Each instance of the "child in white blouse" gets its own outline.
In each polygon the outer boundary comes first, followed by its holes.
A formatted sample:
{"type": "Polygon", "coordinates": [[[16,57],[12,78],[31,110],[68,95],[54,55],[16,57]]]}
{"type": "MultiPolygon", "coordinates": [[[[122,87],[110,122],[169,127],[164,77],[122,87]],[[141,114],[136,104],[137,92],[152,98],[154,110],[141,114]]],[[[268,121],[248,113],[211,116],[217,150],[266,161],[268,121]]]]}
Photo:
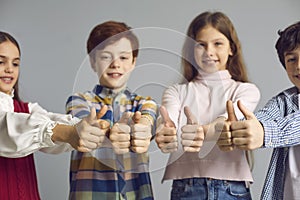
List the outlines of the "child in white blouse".
{"type": "MultiPolygon", "coordinates": [[[[235,104],[240,99],[250,110],[254,110],[260,98],[259,90],[254,84],[248,83],[245,67],[242,56],[241,46],[233,25],[228,17],[220,12],[204,12],[196,17],[189,26],[186,39],[183,48],[182,60],[185,82],[171,86],[163,94],[161,113],[163,120],[159,120],[156,137],[156,141],[161,151],[171,153],[165,172],[163,180],[173,180],[171,199],[251,199],[251,195],[245,181],[253,182],[250,168],[246,160],[245,151],[237,149],[230,152],[222,152],[216,144],[220,133],[215,132],[214,126],[218,122],[224,122],[227,116],[225,104],[227,100],[232,100],[235,104]]],[[[242,117],[242,113],[237,113],[238,117],[242,117]]]]}
{"type": "MultiPolygon", "coordinates": [[[[26,103],[21,101],[18,92],[18,84],[20,60],[20,49],[16,40],[9,34],[4,32],[0,32],[0,161],[1,165],[0,170],[0,199],[26,199],[31,200],[40,199],[38,192],[36,180],[36,176],[32,153],[39,150],[49,153],[58,153],[74,149],[85,152],[88,152],[98,147],[104,139],[106,131],[106,123],[97,119],[97,115],[95,110],[87,117],[81,120],[74,118],[70,115],[59,114],[48,112],[36,103],[26,103]],[[100,125],[103,127],[101,130],[100,125]]],[[[104,115],[106,111],[104,107],[99,115],[104,115]]]]}

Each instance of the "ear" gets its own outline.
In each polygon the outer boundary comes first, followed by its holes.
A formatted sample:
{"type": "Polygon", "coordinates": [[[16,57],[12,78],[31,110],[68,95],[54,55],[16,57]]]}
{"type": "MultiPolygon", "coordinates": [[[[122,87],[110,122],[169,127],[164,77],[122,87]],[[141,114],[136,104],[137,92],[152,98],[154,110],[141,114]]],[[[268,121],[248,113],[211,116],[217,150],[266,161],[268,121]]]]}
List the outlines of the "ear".
{"type": "Polygon", "coordinates": [[[136,62],[137,57],[133,57],[132,63],[135,68],[136,62]]]}
{"type": "Polygon", "coordinates": [[[95,73],[96,71],[96,66],[95,59],[91,56],[89,56],[89,60],[92,68],[95,73]]]}

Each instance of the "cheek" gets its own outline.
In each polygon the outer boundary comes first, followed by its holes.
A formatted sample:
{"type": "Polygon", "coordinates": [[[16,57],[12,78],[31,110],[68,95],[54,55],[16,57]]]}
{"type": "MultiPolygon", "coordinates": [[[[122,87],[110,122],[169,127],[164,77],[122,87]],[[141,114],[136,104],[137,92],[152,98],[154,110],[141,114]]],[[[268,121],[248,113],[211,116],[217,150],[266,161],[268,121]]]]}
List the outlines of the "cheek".
{"type": "Polygon", "coordinates": [[[18,80],[20,71],[19,68],[17,69],[15,69],[14,73],[15,71],[15,80],[18,80]]]}
{"type": "Polygon", "coordinates": [[[293,74],[294,70],[294,68],[287,65],[286,66],[286,70],[287,74],[293,74]]]}
{"type": "Polygon", "coordinates": [[[125,65],[124,70],[125,73],[130,72],[134,69],[134,65],[135,64],[129,63],[125,65]]]}
{"type": "Polygon", "coordinates": [[[95,68],[94,69],[97,74],[99,78],[101,77],[103,73],[106,73],[104,72],[108,69],[109,65],[105,64],[107,65],[105,65],[101,63],[96,63],[95,68]]]}
{"type": "Polygon", "coordinates": [[[205,51],[201,49],[195,49],[194,52],[194,58],[197,64],[200,65],[201,65],[202,59],[205,53],[205,51]]]}

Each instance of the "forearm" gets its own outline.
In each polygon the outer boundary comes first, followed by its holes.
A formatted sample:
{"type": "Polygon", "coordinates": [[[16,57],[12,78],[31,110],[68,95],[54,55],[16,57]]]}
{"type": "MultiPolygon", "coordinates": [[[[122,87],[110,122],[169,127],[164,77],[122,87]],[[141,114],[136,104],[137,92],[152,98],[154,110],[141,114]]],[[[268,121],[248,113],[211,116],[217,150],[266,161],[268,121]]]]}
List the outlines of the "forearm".
{"type": "Polygon", "coordinates": [[[216,132],[215,127],[216,124],[219,123],[224,123],[226,119],[225,117],[219,117],[217,118],[212,122],[208,124],[204,125],[203,124],[203,128],[205,136],[205,140],[208,141],[214,141],[218,140],[219,137],[221,133],[221,130],[220,132],[216,132]]]}
{"type": "Polygon", "coordinates": [[[261,121],[262,126],[263,124],[264,132],[264,143],[263,147],[270,148],[274,148],[291,146],[298,145],[300,144],[300,118],[299,116],[291,118],[286,118],[280,121],[275,120],[271,121],[261,121]]]}
{"type": "Polygon", "coordinates": [[[79,139],[79,135],[78,137],[77,131],[75,126],[66,125],[62,124],[57,124],[53,129],[53,134],[51,138],[53,142],[62,142],[72,144],[72,141],[78,141],[79,139]]]}

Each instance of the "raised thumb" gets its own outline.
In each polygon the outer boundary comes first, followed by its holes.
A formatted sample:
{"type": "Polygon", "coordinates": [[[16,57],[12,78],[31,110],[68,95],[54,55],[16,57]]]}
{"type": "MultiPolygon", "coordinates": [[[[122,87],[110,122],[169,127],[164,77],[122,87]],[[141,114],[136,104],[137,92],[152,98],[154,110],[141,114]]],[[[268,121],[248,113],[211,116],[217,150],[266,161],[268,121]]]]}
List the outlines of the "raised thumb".
{"type": "Polygon", "coordinates": [[[175,127],[175,124],[174,123],[169,116],[168,112],[164,106],[161,106],[160,109],[160,113],[163,119],[164,123],[165,126],[168,127],[175,127]]]}
{"type": "Polygon", "coordinates": [[[108,109],[107,105],[103,105],[99,111],[97,113],[97,119],[101,119],[106,113],[108,109]]]}
{"type": "Polygon", "coordinates": [[[92,107],[90,111],[90,113],[87,119],[90,121],[88,122],[94,122],[92,121],[97,120],[97,116],[95,107],[92,107]]]}
{"type": "Polygon", "coordinates": [[[184,108],[184,112],[187,118],[187,124],[193,125],[194,124],[198,124],[197,121],[197,119],[193,114],[188,106],[185,106],[184,108]]]}
{"type": "Polygon", "coordinates": [[[228,117],[227,121],[237,121],[237,119],[234,109],[233,102],[230,100],[229,99],[226,103],[226,106],[228,117]]]}
{"type": "Polygon", "coordinates": [[[132,121],[135,123],[139,123],[139,122],[141,118],[141,112],[140,111],[136,111],[132,117],[132,121]]]}
{"type": "Polygon", "coordinates": [[[121,123],[128,124],[129,119],[131,118],[133,114],[131,113],[133,112],[124,112],[121,118],[118,122],[121,123]]]}
{"type": "Polygon", "coordinates": [[[255,115],[251,112],[242,104],[240,100],[239,99],[238,103],[237,103],[240,110],[246,119],[248,120],[256,118],[255,115]]]}

